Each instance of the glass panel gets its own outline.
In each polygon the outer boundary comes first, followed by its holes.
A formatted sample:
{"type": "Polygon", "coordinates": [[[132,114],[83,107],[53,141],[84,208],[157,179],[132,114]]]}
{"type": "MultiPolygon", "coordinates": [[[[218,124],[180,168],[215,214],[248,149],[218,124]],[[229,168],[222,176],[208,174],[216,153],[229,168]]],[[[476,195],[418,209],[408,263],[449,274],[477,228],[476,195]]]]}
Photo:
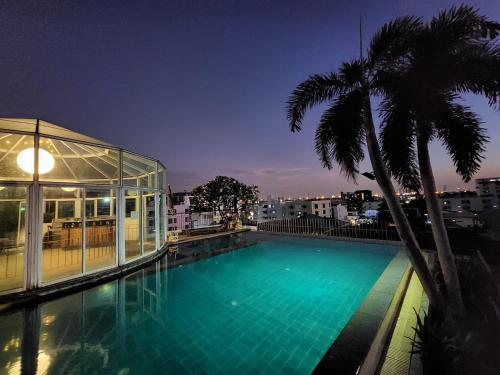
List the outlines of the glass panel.
{"type": "Polygon", "coordinates": [[[36,119],[32,119],[10,118],[2,118],[0,121],[0,128],[2,131],[7,130],[19,131],[35,133],[36,129],[36,119]]]}
{"type": "Polygon", "coordinates": [[[86,190],[86,207],[90,205],[97,207],[97,211],[86,211],[86,235],[85,239],[86,243],[85,251],[86,267],[86,271],[91,271],[110,266],[116,264],[116,218],[114,214],[111,214],[111,206],[116,195],[116,189],[104,189],[90,188],[86,190]]]}
{"type": "Polygon", "coordinates": [[[45,121],[39,121],[39,132],[41,135],[54,136],[58,137],[65,138],[77,141],[91,143],[103,146],[110,146],[110,144],[92,137],[73,131],[45,121]]]}
{"type": "Polygon", "coordinates": [[[165,195],[160,193],[159,198],[159,207],[160,213],[159,211],[160,221],[159,229],[160,231],[160,247],[162,247],[165,243],[166,234],[165,231],[165,206],[164,208],[165,200],[165,195]]]}
{"type": "Polygon", "coordinates": [[[159,163],[158,164],[158,186],[156,187],[162,191],[164,191],[166,187],[166,183],[165,181],[166,175],[166,171],[164,167],[159,163]]]}
{"type": "Polygon", "coordinates": [[[125,152],[123,152],[123,185],[128,186],[138,186],[154,188],[156,187],[156,162],[152,160],[139,156],[125,152]]]}
{"type": "Polygon", "coordinates": [[[102,184],[118,184],[119,154],[117,150],[87,145],[41,137],[40,140],[40,149],[45,151],[40,151],[40,181],[55,181],[82,182],[102,184]]]}
{"type": "Polygon", "coordinates": [[[128,260],[141,255],[140,230],[140,216],[139,195],[139,191],[135,189],[127,189],[125,192],[125,221],[124,225],[125,247],[125,258],[128,260]]]}
{"type": "Polygon", "coordinates": [[[34,137],[29,135],[25,135],[4,133],[0,133],[0,180],[6,180],[10,181],[17,180],[23,181],[32,180],[33,176],[34,139],[34,137]],[[31,160],[31,165],[28,161],[31,160]]]}
{"type": "Polygon", "coordinates": [[[156,241],[155,218],[155,192],[143,192],[142,198],[143,232],[143,245],[144,253],[150,252],[156,250],[156,241]]]}
{"type": "Polygon", "coordinates": [[[83,205],[82,189],[73,187],[44,187],[43,192],[44,222],[42,230],[43,235],[42,246],[42,280],[46,282],[82,273],[82,241],[83,235],[81,214],[83,205]]]}
{"type": "Polygon", "coordinates": [[[26,196],[26,188],[22,187],[16,187],[0,186],[0,291],[24,287],[24,282],[23,278],[24,264],[25,228],[26,196]]]}

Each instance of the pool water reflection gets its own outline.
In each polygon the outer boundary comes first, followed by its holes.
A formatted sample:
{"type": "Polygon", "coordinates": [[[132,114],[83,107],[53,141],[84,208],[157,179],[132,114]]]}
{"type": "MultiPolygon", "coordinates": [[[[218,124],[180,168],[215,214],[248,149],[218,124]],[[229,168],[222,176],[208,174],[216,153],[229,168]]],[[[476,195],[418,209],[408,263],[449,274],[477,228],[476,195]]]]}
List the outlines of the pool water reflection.
{"type": "Polygon", "coordinates": [[[22,373],[77,374],[110,373],[114,374],[201,373],[264,373],[303,374],[310,373],[353,314],[395,253],[391,247],[333,241],[280,238],[168,270],[165,258],[148,268],[98,287],[0,317],[0,373],[17,374],[22,373]]]}

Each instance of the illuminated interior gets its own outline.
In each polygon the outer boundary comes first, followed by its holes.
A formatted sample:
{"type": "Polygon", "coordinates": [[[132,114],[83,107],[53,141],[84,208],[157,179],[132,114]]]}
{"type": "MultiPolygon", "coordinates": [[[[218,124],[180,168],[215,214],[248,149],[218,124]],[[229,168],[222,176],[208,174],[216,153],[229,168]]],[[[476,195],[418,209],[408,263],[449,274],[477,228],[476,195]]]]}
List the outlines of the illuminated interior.
{"type": "Polygon", "coordinates": [[[121,149],[110,144],[41,120],[25,119],[0,119],[0,218],[0,294],[11,293],[39,287],[113,268],[160,250],[166,244],[166,225],[165,168],[159,161],[121,149]],[[27,231],[30,223],[34,231],[27,231]]]}

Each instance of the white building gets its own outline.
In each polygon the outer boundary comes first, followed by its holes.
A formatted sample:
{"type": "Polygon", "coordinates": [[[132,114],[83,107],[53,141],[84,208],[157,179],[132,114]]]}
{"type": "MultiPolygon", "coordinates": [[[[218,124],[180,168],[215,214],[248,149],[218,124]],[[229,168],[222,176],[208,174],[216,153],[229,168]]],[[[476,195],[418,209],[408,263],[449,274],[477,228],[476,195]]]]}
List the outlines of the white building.
{"type": "Polygon", "coordinates": [[[322,199],[318,200],[315,200],[305,201],[308,202],[308,212],[309,214],[321,217],[328,218],[332,217],[331,212],[331,203],[330,199],[322,199]]]}
{"type": "Polygon", "coordinates": [[[173,210],[169,208],[168,223],[168,229],[172,231],[177,230],[195,229],[209,226],[220,222],[220,216],[218,213],[208,212],[190,212],[191,201],[192,195],[186,191],[181,193],[175,193],[172,195],[173,201],[173,210]]]}
{"type": "Polygon", "coordinates": [[[260,222],[282,219],[289,219],[312,215],[320,217],[328,218],[332,217],[331,201],[328,199],[304,200],[290,200],[286,201],[282,199],[275,200],[268,197],[268,200],[259,202],[257,210],[257,221],[260,222]]]}
{"type": "Polygon", "coordinates": [[[475,213],[468,212],[443,212],[443,218],[446,226],[452,228],[452,227],[469,228],[478,227],[482,227],[482,223],[475,213]]]}
{"type": "Polygon", "coordinates": [[[345,205],[339,204],[337,204],[332,206],[332,216],[336,219],[342,221],[347,221],[348,213],[347,208],[345,205]]]}
{"type": "Polygon", "coordinates": [[[483,178],[475,180],[477,193],[483,198],[483,208],[485,211],[498,208],[500,200],[500,177],[495,177],[491,178],[483,178]]]}
{"type": "Polygon", "coordinates": [[[283,202],[283,218],[295,218],[310,215],[321,217],[328,218],[332,217],[331,204],[330,199],[320,199],[316,200],[301,200],[287,201],[283,202]]]}

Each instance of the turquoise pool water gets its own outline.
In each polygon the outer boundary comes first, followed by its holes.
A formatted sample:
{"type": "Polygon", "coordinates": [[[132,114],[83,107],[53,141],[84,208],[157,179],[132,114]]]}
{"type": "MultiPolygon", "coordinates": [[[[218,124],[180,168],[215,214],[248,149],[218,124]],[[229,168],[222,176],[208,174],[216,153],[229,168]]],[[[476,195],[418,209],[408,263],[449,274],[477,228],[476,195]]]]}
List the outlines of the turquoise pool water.
{"type": "Polygon", "coordinates": [[[39,373],[58,374],[247,374],[310,374],[353,314],[394,255],[395,247],[323,240],[276,237],[270,241],[263,241],[252,246],[168,270],[165,259],[149,268],[101,286],[42,304],[35,307],[0,317],[0,373],[19,373],[22,366],[25,370],[36,369],[39,373]]]}

